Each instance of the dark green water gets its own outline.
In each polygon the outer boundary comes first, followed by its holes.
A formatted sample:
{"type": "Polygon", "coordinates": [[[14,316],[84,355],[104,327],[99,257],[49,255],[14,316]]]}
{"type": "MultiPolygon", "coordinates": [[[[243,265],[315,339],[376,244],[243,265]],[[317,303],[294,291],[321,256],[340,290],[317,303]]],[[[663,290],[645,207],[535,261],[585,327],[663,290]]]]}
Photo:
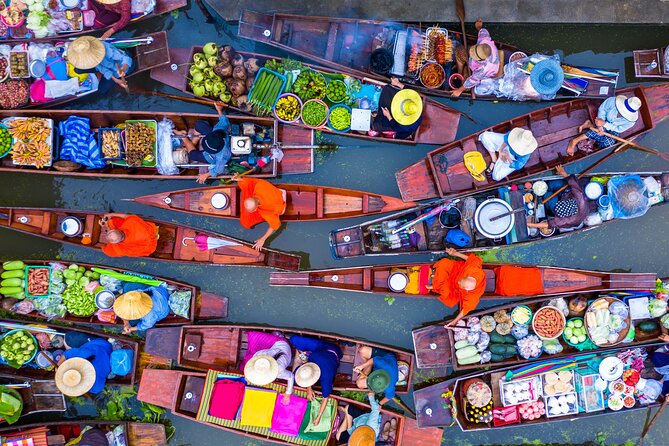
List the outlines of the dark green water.
{"type": "MultiPolygon", "coordinates": [[[[411,330],[425,322],[445,318],[452,312],[435,301],[399,299],[389,306],[382,296],[292,288],[271,288],[267,287],[269,270],[256,268],[176,266],[152,261],[113,260],[86,250],[73,248],[0,229],[0,255],[3,259],[56,257],[115,265],[190,282],[212,292],[230,297],[230,322],[257,323],[312,329],[349,335],[408,348],[412,347],[411,330]]],[[[651,210],[645,218],[620,222],[557,242],[549,241],[531,247],[497,252],[491,260],[542,264],[605,270],[656,271],[663,276],[669,276],[665,229],[669,229],[669,206],[651,210]]],[[[236,222],[185,216],[143,207],[119,199],[193,186],[191,182],[172,180],[152,181],[100,180],[4,173],[0,179],[0,204],[18,206],[53,207],[138,213],[218,231],[252,241],[265,230],[244,231],[236,222]]],[[[625,58],[629,58],[633,49],[652,48],[667,44],[669,27],[622,26],[490,25],[489,29],[494,38],[536,51],[559,51],[569,63],[625,69],[625,58]]],[[[409,147],[390,144],[371,144],[343,137],[332,137],[333,141],[343,146],[335,153],[317,154],[315,174],[284,177],[281,181],[330,185],[398,195],[393,172],[425,156],[430,146],[409,147]]],[[[464,433],[455,428],[445,430],[444,443],[457,445],[542,443],[553,442],[572,444],[592,440],[597,432],[603,431],[611,444],[638,438],[646,411],[588,418],[574,422],[562,422],[490,432],[464,433]]],[[[192,1],[178,16],[155,19],[127,33],[135,35],[166,29],[171,47],[186,47],[211,40],[231,44],[240,49],[279,54],[276,50],[235,37],[236,28],[223,23],[206,23],[202,13],[192,1]]],[[[404,260],[395,258],[332,260],[326,238],[330,230],[356,223],[362,220],[341,221],[287,224],[269,244],[274,248],[303,253],[310,268],[322,268],[404,260]]],[[[73,104],[69,108],[175,111],[210,111],[206,107],[154,97],[128,96],[115,90],[107,97],[90,99],[73,104]]],[[[458,137],[543,106],[539,104],[470,103],[462,101],[449,104],[474,116],[476,123],[462,117],[458,137]]],[[[171,444],[250,446],[263,443],[173,417],[177,432],[171,444]]],[[[628,151],[602,165],[600,171],[669,170],[669,163],[640,152],[628,151]]],[[[641,144],[664,151],[669,136],[669,124],[665,123],[640,140],[641,144]]],[[[647,445],[669,445],[668,412],[658,422],[646,441],[647,445]]],[[[143,88],[170,89],[152,84],[147,74],[131,80],[143,88]]],[[[430,259],[425,257],[410,257],[417,260],[430,259]]]]}

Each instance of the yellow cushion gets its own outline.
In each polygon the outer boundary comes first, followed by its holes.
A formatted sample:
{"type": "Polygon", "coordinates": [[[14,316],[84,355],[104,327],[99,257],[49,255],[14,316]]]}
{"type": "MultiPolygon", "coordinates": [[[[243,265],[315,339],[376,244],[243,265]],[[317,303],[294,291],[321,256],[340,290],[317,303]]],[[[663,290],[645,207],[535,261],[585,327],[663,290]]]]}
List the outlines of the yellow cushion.
{"type": "Polygon", "coordinates": [[[88,73],[86,73],[80,74],[75,72],[75,67],[72,65],[68,63],[67,66],[67,73],[69,77],[77,77],[80,83],[85,81],[88,77],[88,73]]]}
{"type": "Polygon", "coordinates": [[[272,423],[272,418],[277,396],[277,391],[260,390],[247,387],[245,391],[241,412],[240,424],[246,426],[252,426],[257,427],[270,428],[272,423]]]}

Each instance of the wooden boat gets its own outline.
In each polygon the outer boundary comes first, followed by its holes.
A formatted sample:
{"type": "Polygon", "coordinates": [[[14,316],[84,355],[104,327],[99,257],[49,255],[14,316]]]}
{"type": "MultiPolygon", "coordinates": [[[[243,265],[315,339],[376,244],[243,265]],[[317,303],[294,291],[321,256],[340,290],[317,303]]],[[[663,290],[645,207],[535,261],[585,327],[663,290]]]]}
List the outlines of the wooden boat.
{"type": "MultiPolygon", "coordinates": [[[[313,132],[307,129],[297,128],[280,123],[276,120],[268,117],[256,117],[227,115],[232,124],[251,123],[269,130],[272,134],[272,146],[279,145],[285,155],[280,163],[275,159],[250,176],[268,178],[283,175],[312,173],[314,168],[313,157],[313,132]]],[[[104,110],[37,110],[35,111],[0,111],[0,120],[12,117],[37,117],[52,119],[54,123],[63,121],[73,115],[90,118],[91,129],[110,128],[124,123],[128,120],[154,120],[159,121],[165,118],[171,120],[179,131],[192,129],[197,121],[206,121],[212,125],[218,122],[218,115],[212,114],[169,112],[147,112],[104,110]]],[[[195,164],[181,165],[179,175],[161,175],[155,167],[127,167],[116,162],[107,164],[104,168],[69,171],[62,171],[53,166],[40,169],[30,166],[18,166],[13,164],[11,153],[0,161],[0,172],[27,172],[31,173],[88,177],[103,177],[145,179],[182,179],[195,180],[199,174],[207,171],[208,167],[195,164]]],[[[271,146],[259,148],[259,156],[271,155],[271,146]]],[[[54,163],[58,158],[58,152],[54,157],[54,163]]],[[[220,178],[231,176],[227,174],[220,178]]]]}
{"type": "MultiPolygon", "coordinates": [[[[107,385],[133,385],[138,371],[137,365],[140,351],[139,352],[140,341],[123,336],[82,327],[63,327],[65,326],[40,321],[40,324],[30,325],[20,325],[20,329],[28,331],[37,336],[42,332],[46,331],[59,337],[64,337],[65,333],[70,332],[76,332],[112,340],[120,344],[121,348],[133,350],[133,365],[132,370],[127,376],[117,376],[107,380],[107,385]]],[[[18,379],[23,378],[37,380],[53,379],[55,375],[55,371],[53,368],[49,369],[27,366],[16,369],[7,364],[0,364],[0,375],[10,375],[18,379]]],[[[18,324],[22,324],[25,322],[6,318],[0,318],[0,328],[4,333],[12,329],[18,324]]]]}
{"type": "MultiPolygon", "coordinates": [[[[292,14],[255,12],[248,10],[242,10],[238,31],[239,36],[267,44],[315,61],[322,65],[363,77],[369,77],[386,82],[390,81],[389,77],[373,71],[370,66],[370,54],[379,48],[387,49],[394,57],[395,64],[391,71],[397,74],[401,81],[422,93],[435,96],[450,97],[451,91],[447,79],[440,88],[425,88],[419,79],[418,72],[406,73],[412,43],[405,37],[415,32],[423,34],[428,30],[427,26],[407,23],[349,18],[310,16],[292,14]]],[[[581,97],[605,97],[615,95],[616,78],[614,83],[605,82],[593,77],[588,77],[588,83],[581,97]]],[[[516,47],[494,40],[499,52],[500,67],[497,77],[504,76],[504,66],[513,54],[522,51],[516,47]]],[[[437,24],[431,27],[446,31],[449,38],[462,44],[463,38],[462,32],[440,28],[437,24]]],[[[573,99],[576,94],[566,89],[561,89],[555,99],[573,99]]],[[[508,101],[508,98],[476,94],[475,99],[508,101]]],[[[473,35],[465,35],[470,46],[476,43],[477,37],[473,35]]],[[[472,97],[467,91],[461,97],[472,97]]],[[[617,74],[619,70],[605,70],[617,74]]]]}
{"type": "MultiPolygon", "coordinates": [[[[550,171],[559,164],[567,165],[603,151],[597,148],[588,154],[580,150],[573,156],[568,156],[566,152],[569,141],[579,134],[578,127],[588,119],[594,122],[601,101],[594,99],[578,99],[541,109],[496,125],[482,131],[441,147],[428,153],[426,157],[396,173],[396,180],[403,200],[413,201],[441,197],[446,197],[494,188],[532,176],[550,171]],[[464,165],[463,157],[466,152],[479,151],[488,165],[491,161],[490,155],[478,139],[480,134],[486,131],[505,133],[516,127],[522,127],[532,131],[538,142],[538,147],[532,154],[526,165],[520,170],[514,172],[502,181],[495,182],[488,178],[476,182],[464,165]]],[[[643,104],[640,110],[640,117],[634,126],[622,134],[622,138],[634,138],[649,131],[669,116],[669,84],[650,87],[635,87],[623,89],[620,93],[639,97],[643,104]]]]}
{"type": "MultiPolygon", "coordinates": [[[[146,369],[140,382],[137,399],[170,410],[173,415],[208,426],[239,434],[254,439],[273,443],[306,446],[323,446],[335,444],[329,440],[311,441],[272,432],[268,429],[243,426],[238,422],[226,422],[208,415],[208,407],[201,408],[203,399],[216,377],[206,373],[171,370],[146,369]]],[[[443,431],[437,428],[417,429],[416,420],[381,407],[381,426],[393,419],[397,420],[397,432],[395,440],[388,444],[392,446],[438,446],[441,442],[443,431]]],[[[340,408],[349,405],[365,410],[370,410],[369,405],[334,394],[329,395],[340,408]]],[[[275,383],[264,387],[283,392],[286,385],[275,383]]],[[[292,394],[301,397],[306,397],[306,391],[296,387],[292,394]]]]}
{"type": "MultiPolygon", "coordinates": [[[[88,271],[95,267],[110,270],[123,274],[136,275],[165,282],[167,288],[191,292],[191,299],[188,318],[177,315],[172,312],[165,318],[157,322],[157,326],[170,326],[194,323],[195,320],[227,318],[228,306],[228,298],[215,295],[201,290],[197,287],[186,283],[160,277],[154,277],[119,268],[76,262],[69,262],[58,260],[25,260],[26,267],[39,266],[47,266],[56,263],[68,266],[74,264],[85,267],[88,271]]],[[[79,317],[69,313],[61,318],[56,317],[49,320],[58,320],[75,324],[111,325],[108,321],[99,320],[94,314],[88,317],[79,317]]],[[[37,309],[30,313],[20,315],[41,319],[47,319],[37,309]]],[[[116,319],[115,325],[122,326],[122,320],[116,319]]],[[[0,272],[4,271],[0,266],[0,272]]]]}
{"type": "MultiPolygon", "coordinates": [[[[355,132],[351,131],[344,133],[334,131],[327,126],[322,126],[319,130],[326,132],[345,135],[369,140],[410,144],[430,144],[437,145],[455,140],[460,116],[460,112],[430,98],[423,96],[423,108],[422,123],[416,132],[408,139],[396,139],[370,136],[366,133],[355,132]]],[[[190,49],[170,48],[170,55],[173,65],[159,67],[151,71],[151,77],[155,80],[181,91],[189,95],[193,95],[188,86],[189,70],[194,54],[201,51],[201,46],[195,46],[190,49]],[[176,70],[172,70],[174,66],[178,66],[176,70]]],[[[254,57],[259,59],[259,65],[264,65],[267,60],[272,59],[282,62],[282,59],[268,55],[238,51],[246,58],[254,57]]],[[[341,74],[315,65],[303,64],[328,76],[341,76],[341,74]]],[[[370,84],[380,86],[388,84],[367,77],[359,79],[362,84],[370,84]]],[[[228,108],[247,113],[248,112],[229,105],[228,108]]],[[[301,123],[293,123],[294,126],[308,128],[301,123]]]]}
{"type": "MultiPolygon", "coordinates": [[[[255,250],[252,243],[243,241],[221,234],[200,230],[190,227],[156,220],[148,219],[159,227],[159,237],[157,250],[147,258],[158,260],[194,264],[238,265],[253,266],[267,266],[297,271],[299,268],[300,256],[264,248],[260,251],[255,250]],[[228,245],[204,251],[200,250],[193,238],[201,234],[210,238],[224,241],[228,245]]],[[[106,242],[106,234],[102,232],[98,221],[105,213],[33,208],[17,208],[5,207],[0,209],[0,227],[5,227],[51,240],[100,250],[106,242]],[[83,233],[90,234],[91,244],[82,244],[82,235],[67,238],[60,230],[61,221],[68,216],[77,217],[84,225],[83,233]]]]}
{"type": "MultiPolygon", "coordinates": [[[[593,416],[616,413],[608,408],[598,411],[590,412],[580,411],[576,414],[565,415],[548,418],[544,415],[537,419],[529,421],[525,419],[518,424],[511,424],[500,426],[495,426],[491,423],[476,423],[468,421],[461,405],[465,393],[464,388],[470,383],[472,379],[481,380],[491,388],[494,408],[502,407],[499,382],[506,372],[516,367],[504,367],[504,368],[482,371],[451,379],[421,389],[414,392],[414,401],[416,409],[418,427],[422,428],[448,426],[455,421],[463,432],[512,427],[535,426],[539,424],[555,421],[575,420],[593,416]],[[452,391],[458,405],[458,415],[453,420],[450,410],[444,407],[442,394],[448,389],[452,391]]],[[[581,371],[585,373],[596,373],[596,371],[586,367],[585,361],[603,356],[610,356],[627,349],[623,347],[607,352],[603,352],[595,358],[591,358],[592,354],[581,354],[573,357],[577,365],[576,372],[581,371]]],[[[660,395],[658,400],[648,405],[641,405],[637,402],[633,408],[624,408],[617,413],[659,407],[664,400],[664,396],[660,395]]],[[[649,354],[662,345],[658,343],[646,345],[646,350],[649,354]]]]}
{"type": "Polygon", "coordinates": [[[116,421],[86,420],[67,420],[65,421],[51,421],[39,423],[35,423],[19,426],[11,426],[0,429],[0,435],[4,436],[18,436],[22,434],[30,434],[30,430],[43,428],[47,430],[47,436],[55,436],[54,442],[58,441],[59,436],[64,436],[64,443],[48,443],[51,445],[63,444],[76,438],[84,427],[89,426],[101,429],[106,432],[111,431],[121,425],[127,446],[166,446],[167,442],[165,429],[165,425],[158,423],[151,423],[116,421]]]}
{"type": "Polygon", "coordinates": [[[413,370],[413,353],[404,350],[336,335],[326,334],[314,331],[245,325],[191,325],[182,327],[166,328],[155,328],[148,330],[144,351],[153,356],[171,359],[180,367],[201,371],[212,369],[222,371],[238,371],[238,365],[246,353],[248,340],[248,332],[257,331],[269,333],[279,332],[286,336],[301,335],[320,339],[340,346],[344,355],[334,382],[334,390],[359,391],[355,383],[358,376],[352,369],[363,362],[358,353],[359,348],[366,345],[386,350],[395,354],[398,361],[405,361],[410,368],[406,383],[396,386],[396,393],[407,393],[413,370]]]}
{"type": "MultiPolygon", "coordinates": [[[[350,218],[396,211],[410,208],[418,203],[407,203],[398,198],[348,189],[301,184],[283,184],[274,185],[286,192],[286,209],[280,220],[288,222],[299,221],[331,220],[345,218],[350,218]]],[[[242,205],[240,188],[235,184],[230,185],[188,189],[143,196],[131,200],[141,204],[193,214],[224,218],[239,219],[242,205]],[[220,197],[220,193],[225,196],[227,205],[222,210],[212,205],[213,196],[220,197]]]]}
{"type": "Polygon", "coordinates": [[[669,79],[669,47],[644,50],[633,50],[634,71],[636,79],[645,79],[654,80],[669,79]]]}
{"type": "MultiPolygon", "coordinates": [[[[0,374],[0,386],[6,386],[15,390],[20,394],[23,404],[22,416],[45,412],[63,412],[67,410],[65,397],[57,388],[54,380],[22,380],[10,374],[0,374]]],[[[5,421],[0,418],[0,423],[5,421]]]]}
{"type": "MultiPolygon", "coordinates": [[[[541,357],[528,360],[517,354],[502,361],[483,364],[479,363],[466,365],[458,363],[455,354],[455,341],[453,332],[444,328],[446,321],[429,325],[416,329],[412,333],[417,363],[419,368],[452,367],[455,372],[478,369],[484,367],[518,366],[525,363],[572,356],[581,352],[576,348],[570,345],[560,335],[558,339],[563,347],[563,352],[552,355],[542,353],[541,357]]],[[[521,304],[527,306],[533,313],[557,296],[531,298],[515,304],[510,303],[473,312],[465,316],[465,321],[472,317],[492,316],[498,311],[506,311],[509,315],[516,306],[521,304]]],[[[654,286],[644,292],[636,291],[620,287],[618,292],[607,293],[591,292],[577,294],[563,295],[566,300],[579,296],[587,297],[588,301],[592,301],[603,295],[619,296],[623,299],[626,295],[632,297],[640,295],[653,297],[654,286]]],[[[653,319],[657,324],[657,329],[651,332],[635,331],[634,338],[630,343],[624,344],[629,348],[655,343],[662,332],[659,318],[653,319]]],[[[574,317],[582,317],[585,311],[577,313],[571,312],[567,319],[574,317]]],[[[609,351],[615,347],[598,347],[596,351],[609,351]]],[[[534,333],[530,325],[529,333],[534,333]]]]}
{"type": "MultiPolygon", "coordinates": [[[[497,188],[499,189],[469,193],[451,201],[435,202],[425,204],[407,211],[403,211],[353,226],[332,231],[330,235],[330,245],[333,258],[344,258],[366,255],[370,256],[424,253],[445,253],[444,238],[449,230],[439,222],[438,216],[420,222],[393,235],[392,231],[409,222],[442,204],[452,203],[461,213],[465,212],[462,218],[463,226],[471,226],[470,243],[461,250],[468,252],[473,252],[513,245],[524,245],[537,242],[542,239],[557,239],[573,234],[594,229],[617,220],[613,219],[591,226],[583,225],[577,228],[559,229],[547,234],[540,233],[532,228],[528,228],[525,216],[529,211],[523,196],[533,191],[521,188],[523,182],[497,188]],[[473,209],[471,217],[466,215],[465,205],[470,202],[477,210],[485,201],[488,205],[494,199],[502,206],[510,210],[525,207],[526,213],[508,215],[504,228],[510,231],[500,237],[490,238],[477,225],[473,209]],[[411,236],[407,230],[415,231],[419,236],[411,236]]],[[[654,178],[660,186],[663,201],[651,207],[664,204],[669,197],[669,172],[641,173],[635,174],[654,178]]],[[[580,181],[584,185],[593,177],[609,178],[618,175],[635,175],[627,173],[602,173],[583,176],[580,181]]],[[[598,209],[597,201],[590,201],[591,212],[596,213],[598,209]]],[[[542,178],[549,182],[562,178],[557,176],[542,178]]]]}
{"type": "MultiPolygon", "coordinates": [[[[412,267],[428,267],[436,262],[425,262],[367,266],[306,271],[294,273],[282,272],[270,272],[270,286],[288,286],[321,288],[387,295],[411,297],[420,299],[437,298],[436,294],[421,295],[395,291],[389,287],[389,277],[394,271],[403,272],[412,267]]],[[[558,295],[579,292],[604,291],[619,289],[633,289],[646,290],[655,288],[656,273],[611,273],[568,268],[527,265],[513,265],[539,269],[543,284],[543,293],[532,296],[514,296],[518,299],[546,295],[558,295]]],[[[495,295],[496,283],[496,268],[503,266],[499,264],[484,264],[483,268],[486,275],[486,288],[483,297],[487,299],[509,299],[515,297],[495,295]]]]}

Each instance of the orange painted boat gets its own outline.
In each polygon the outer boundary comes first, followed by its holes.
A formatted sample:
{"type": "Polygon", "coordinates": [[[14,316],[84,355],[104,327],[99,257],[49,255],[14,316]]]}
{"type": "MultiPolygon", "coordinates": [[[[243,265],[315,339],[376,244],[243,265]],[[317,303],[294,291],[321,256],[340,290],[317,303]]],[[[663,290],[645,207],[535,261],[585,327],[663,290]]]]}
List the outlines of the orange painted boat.
{"type": "MultiPolygon", "coordinates": [[[[286,192],[286,210],[281,216],[282,222],[328,220],[358,217],[402,210],[416,205],[416,203],[407,203],[398,198],[348,189],[302,184],[275,184],[275,186],[286,192]]],[[[143,196],[131,200],[150,206],[198,215],[239,219],[242,205],[240,188],[235,184],[230,185],[188,189],[143,196]],[[216,202],[223,199],[225,207],[216,202]]]]}
{"type": "MultiPolygon", "coordinates": [[[[220,234],[196,229],[191,227],[150,219],[145,220],[155,223],[159,230],[158,246],[155,252],[147,257],[156,260],[192,264],[235,265],[242,266],[264,266],[282,268],[295,271],[299,270],[300,256],[264,248],[260,251],[256,251],[251,243],[220,234]],[[193,239],[199,235],[203,235],[211,240],[215,248],[201,251],[193,239]]],[[[52,209],[0,207],[0,226],[59,242],[100,250],[106,242],[105,234],[101,230],[99,222],[104,213],[52,209]],[[67,237],[60,229],[63,220],[68,217],[76,217],[83,227],[82,234],[90,234],[91,244],[82,244],[82,235],[67,237]]]]}

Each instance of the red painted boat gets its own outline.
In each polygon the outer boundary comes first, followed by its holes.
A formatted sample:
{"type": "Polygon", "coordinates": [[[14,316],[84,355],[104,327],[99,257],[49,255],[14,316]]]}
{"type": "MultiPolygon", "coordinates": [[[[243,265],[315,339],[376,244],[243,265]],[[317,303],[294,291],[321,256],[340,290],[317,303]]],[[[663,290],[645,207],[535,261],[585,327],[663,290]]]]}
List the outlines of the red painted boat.
{"type": "Polygon", "coordinates": [[[669,79],[669,46],[662,48],[644,50],[633,50],[634,73],[637,79],[644,80],[651,80],[660,81],[664,79],[669,79]]]}

